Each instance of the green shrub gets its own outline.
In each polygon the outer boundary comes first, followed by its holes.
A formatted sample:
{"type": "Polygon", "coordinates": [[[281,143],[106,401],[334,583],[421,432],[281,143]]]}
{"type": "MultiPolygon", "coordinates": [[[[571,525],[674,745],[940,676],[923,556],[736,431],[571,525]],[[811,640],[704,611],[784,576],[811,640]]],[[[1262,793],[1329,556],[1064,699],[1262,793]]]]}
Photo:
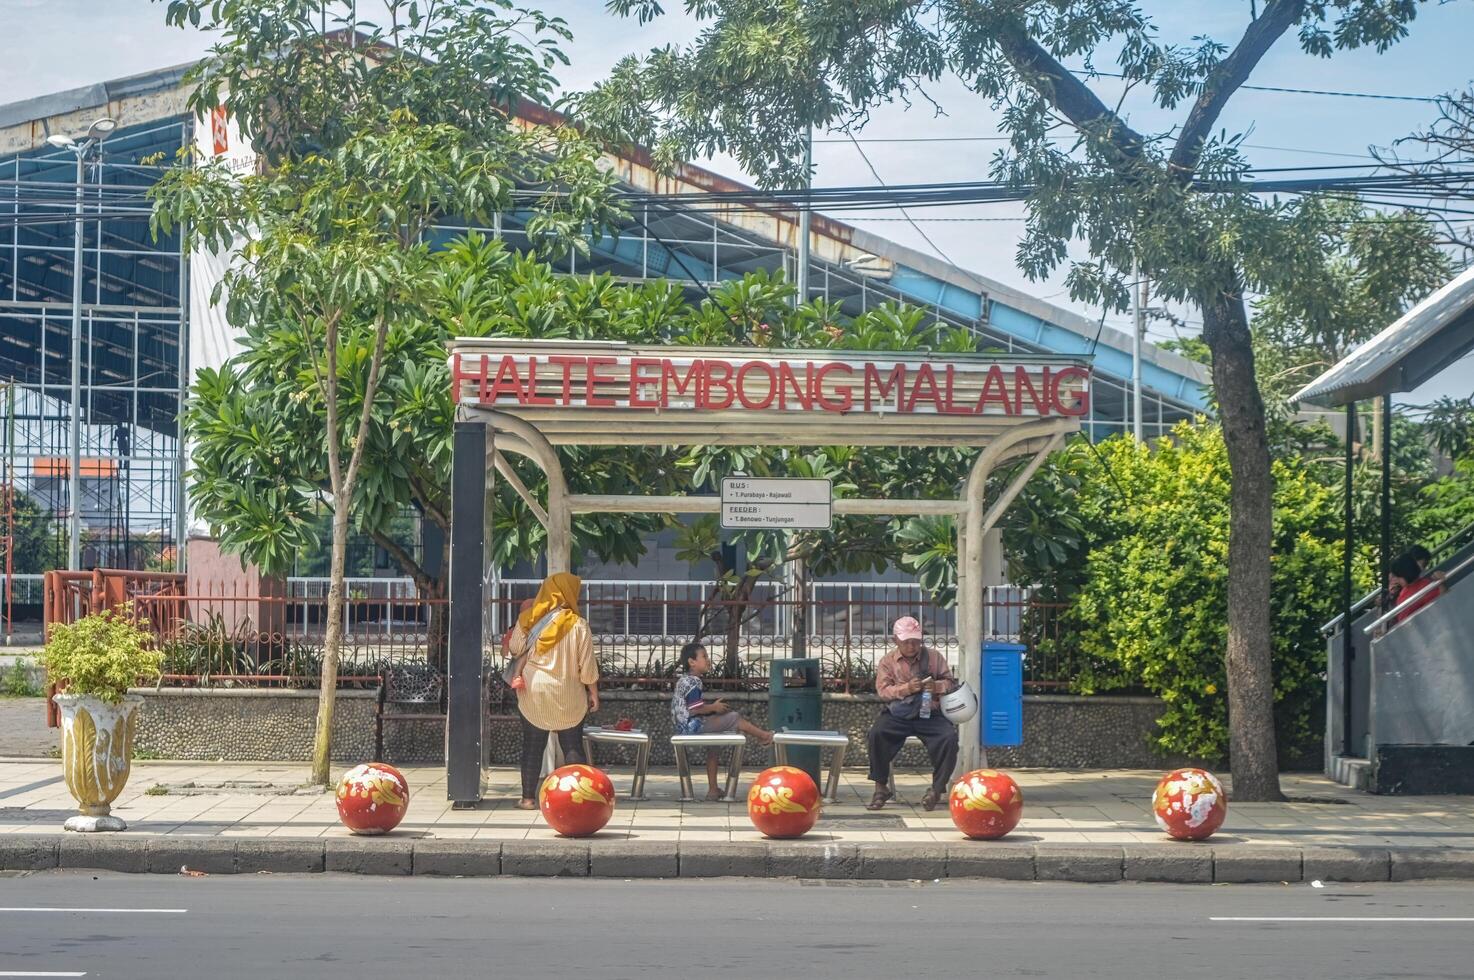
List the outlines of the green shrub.
{"type": "Polygon", "coordinates": [[[12,697],[33,697],[40,696],[43,692],[33,683],[29,668],[29,661],[25,658],[18,658],[6,671],[3,679],[0,683],[0,694],[12,697]]]}
{"type": "MultiPolygon", "coordinates": [[[[1211,760],[1226,758],[1228,745],[1225,655],[1227,631],[1227,560],[1230,474],[1221,432],[1216,425],[1182,425],[1149,448],[1124,437],[1105,440],[1092,452],[1078,444],[1052,465],[1066,473],[1042,473],[1050,507],[1067,501],[1082,535],[1062,552],[1063,568],[1039,570],[1038,552],[1011,551],[1028,572],[1056,586],[1058,599],[1074,603],[1062,616],[1058,655],[1068,664],[1072,689],[1081,694],[1144,689],[1167,703],[1156,742],[1161,750],[1211,760]]],[[[1282,758],[1292,758],[1320,737],[1315,718],[1323,697],[1325,644],[1318,627],[1335,616],[1340,602],[1341,550],[1340,501],[1334,489],[1321,485],[1296,458],[1273,462],[1275,484],[1271,594],[1273,679],[1282,758]]],[[[1365,556],[1358,557],[1357,579],[1362,586],[1371,583],[1365,556]]]]}
{"type": "Polygon", "coordinates": [[[125,605],[118,610],[108,610],[86,616],[71,624],[56,623],[51,626],[42,659],[50,681],[54,683],[65,681],[67,693],[94,696],[111,703],[120,701],[128,688],[141,680],[151,680],[159,676],[162,654],[150,648],[151,634],[137,626],[132,619],[131,605],[125,605]]]}

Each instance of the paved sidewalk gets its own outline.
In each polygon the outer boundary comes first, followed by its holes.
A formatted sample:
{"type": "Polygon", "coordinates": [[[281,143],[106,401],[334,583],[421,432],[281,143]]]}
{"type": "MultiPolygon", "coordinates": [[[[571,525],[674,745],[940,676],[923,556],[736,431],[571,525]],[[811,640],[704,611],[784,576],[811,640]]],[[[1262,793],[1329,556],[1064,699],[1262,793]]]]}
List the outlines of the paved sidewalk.
{"type": "MultiPolygon", "coordinates": [[[[8,755],[42,759],[59,757],[59,730],[45,727],[45,703],[41,697],[0,697],[0,756],[8,755]]],[[[0,767],[0,779],[4,779],[2,766],[0,767]]]]}
{"type": "MultiPolygon", "coordinates": [[[[237,837],[346,837],[329,793],[299,792],[307,767],[276,763],[185,763],[140,761],[114,809],[134,834],[237,837]]],[[[1467,797],[1379,797],[1351,790],[1314,775],[1288,775],[1282,785],[1294,802],[1275,804],[1231,803],[1227,820],[1212,842],[1217,847],[1240,845],[1474,849],[1474,801],[1467,797]]],[[[1134,845],[1164,843],[1148,806],[1159,772],[1014,770],[1026,800],[1023,820],[1008,840],[1017,843],[1134,845]]],[[[507,841],[555,838],[538,813],[515,810],[516,776],[511,768],[488,771],[486,799],[478,810],[456,811],[446,801],[443,767],[408,767],[404,771],[411,787],[411,807],[395,836],[414,839],[507,841]]],[[[743,800],[732,803],[680,803],[674,771],[651,771],[644,803],[620,799],[613,819],[597,840],[704,842],[745,842],[762,840],[748,821],[743,800]]],[[[845,773],[841,803],[829,806],[806,842],[926,844],[961,840],[944,807],[928,814],[918,805],[926,783],[921,773],[899,774],[900,799],[876,814],[863,809],[872,787],[858,770],[845,773]]],[[[0,761],[0,834],[55,832],[75,809],[55,760],[0,761]]],[[[610,768],[617,790],[629,786],[629,770],[610,768]]]]}
{"type": "MultiPolygon", "coordinates": [[[[1156,830],[1147,805],[1159,772],[1015,771],[1025,795],[1024,819],[1004,841],[967,841],[952,827],[946,810],[927,813],[916,808],[926,781],[917,773],[900,776],[900,801],[875,814],[863,810],[870,788],[859,772],[847,773],[841,803],[827,807],[816,829],[799,841],[766,841],[750,827],[743,803],[679,803],[673,772],[651,772],[645,802],[621,800],[611,824],[587,841],[559,839],[536,814],[514,809],[516,775],[508,768],[487,773],[487,801],[476,810],[456,811],[445,800],[443,768],[408,768],[412,802],[406,819],[389,838],[353,838],[338,824],[332,795],[301,789],[306,767],[281,764],[136,763],[130,784],[113,810],[131,825],[127,834],[61,834],[57,828],[74,810],[55,760],[0,760],[0,871],[27,872],[58,868],[150,873],[346,872],[376,875],[675,877],[775,877],[859,879],[991,878],[1036,881],[1276,882],[1474,879],[1474,818],[1467,798],[1380,798],[1342,789],[1317,776],[1289,776],[1283,784],[1296,801],[1280,804],[1232,804],[1224,829],[1207,844],[1172,842],[1156,830]]],[[[613,769],[616,787],[628,786],[629,773],[613,769]]]]}

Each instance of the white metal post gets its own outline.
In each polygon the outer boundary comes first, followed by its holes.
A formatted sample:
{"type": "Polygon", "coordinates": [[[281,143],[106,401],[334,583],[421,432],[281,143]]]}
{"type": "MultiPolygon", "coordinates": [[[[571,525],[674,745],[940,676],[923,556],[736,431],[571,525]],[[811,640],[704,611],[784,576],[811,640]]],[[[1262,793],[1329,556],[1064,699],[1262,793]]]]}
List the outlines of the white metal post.
{"type": "Polygon", "coordinates": [[[74,246],[71,334],[69,512],[68,527],[69,538],[68,567],[70,571],[80,571],[81,485],[80,473],[81,457],[80,436],[81,316],[84,251],[83,247],[84,233],[83,206],[84,156],[90,145],[89,141],[73,146],[76,162],[74,246]]]}

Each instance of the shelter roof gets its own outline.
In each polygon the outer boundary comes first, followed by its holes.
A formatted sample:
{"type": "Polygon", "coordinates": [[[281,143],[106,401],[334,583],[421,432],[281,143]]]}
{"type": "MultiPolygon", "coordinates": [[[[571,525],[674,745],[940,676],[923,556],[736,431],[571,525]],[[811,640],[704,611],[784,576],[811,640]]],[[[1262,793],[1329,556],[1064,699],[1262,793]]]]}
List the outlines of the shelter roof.
{"type": "Polygon", "coordinates": [[[1414,390],[1474,349],[1474,266],[1429,296],[1298,392],[1292,401],[1340,405],[1367,398],[1414,390]]]}

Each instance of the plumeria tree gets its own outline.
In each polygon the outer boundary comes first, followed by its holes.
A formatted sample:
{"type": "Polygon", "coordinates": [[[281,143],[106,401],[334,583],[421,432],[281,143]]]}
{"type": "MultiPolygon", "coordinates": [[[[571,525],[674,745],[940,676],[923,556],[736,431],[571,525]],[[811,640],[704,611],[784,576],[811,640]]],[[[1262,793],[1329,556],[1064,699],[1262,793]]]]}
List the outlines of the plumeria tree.
{"type": "Polygon", "coordinates": [[[152,190],[157,231],[182,230],[186,246],[233,252],[234,261],[214,295],[246,339],[248,356],[200,383],[220,396],[250,387],[261,411],[191,415],[205,436],[191,486],[201,515],[221,529],[224,549],[243,553],[252,549],[278,560],[310,516],[309,504],[324,499],[333,514],[326,636],[311,780],[328,782],[334,696],[343,631],[344,564],[352,515],[361,493],[368,449],[379,439],[413,441],[415,433],[383,432],[386,363],[406,355],[411,340],[401,328],[425,318],[434,292],[435,261],[425,233],[447,214],[484,222],[516,205],[532,210],[528,236],[550,252],[579,247],[618,215],[608,175],[595,166],[598,151],[572,130],[520,125],[511,114],[516,98],[550,93],[564,27],[540,14],[465,0],[426,5],[388,0],[386,24],[334,19],[339,5],[317,0],[170,0],[168,21],[221,36],[192,75],[191,106],[201,117],[221,104],[264,158],[257,173],[237,177],[221,163],[185,158],[152,190]],[[234,506],[256,511],[256,526],[234,529],[224,516],[234,506]],[[251,482],[237,485],[230,463],[252,459],[251,482]]]}

